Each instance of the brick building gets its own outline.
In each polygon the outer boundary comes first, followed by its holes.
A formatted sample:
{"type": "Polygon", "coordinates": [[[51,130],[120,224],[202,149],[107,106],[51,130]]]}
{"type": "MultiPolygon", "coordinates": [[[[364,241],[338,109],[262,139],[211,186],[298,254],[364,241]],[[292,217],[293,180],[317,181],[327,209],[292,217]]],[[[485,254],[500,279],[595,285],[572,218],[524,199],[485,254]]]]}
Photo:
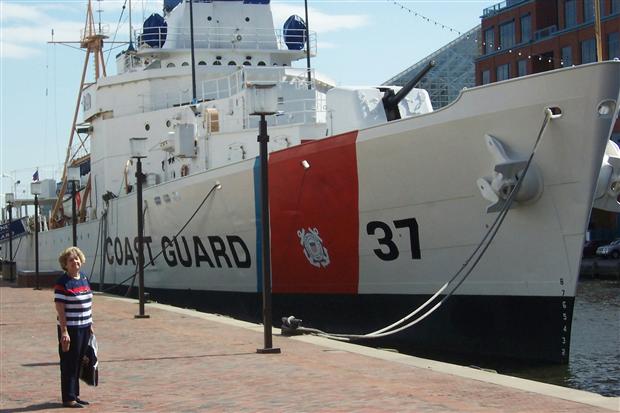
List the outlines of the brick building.
{"type": "MultiPolygon", "coordinates": [[[[480,46],[480,56],[475,60],[476,86],[534,73],[597,61],[597,49],[595,37],[595,0],[507,0],[484,9],[481,21],[480,46]]],[[[600,6],[602,60],[620,59],[620,0],[599,0],[600,6]]],[[[608,239],[620,237],[620,221],[617,214],[601,211],[594,209],[591,216],[590,235],[591,239],[608,239]]],[[[620,121],[616,121],[611,139],[620,144],[620,121]]]]}

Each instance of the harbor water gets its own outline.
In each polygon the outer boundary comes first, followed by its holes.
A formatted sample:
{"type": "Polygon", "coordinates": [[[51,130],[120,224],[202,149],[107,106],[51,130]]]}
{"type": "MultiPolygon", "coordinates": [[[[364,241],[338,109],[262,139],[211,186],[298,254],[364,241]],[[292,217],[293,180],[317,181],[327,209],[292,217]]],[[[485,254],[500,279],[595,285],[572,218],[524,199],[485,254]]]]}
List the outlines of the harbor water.
{"type": "Polygon", "coordinates": [[[461,359],[427,356],[452,363],[496,371],[499,373],[595,393],[605,396],[620,396],[620,281],[616,280],[584,279],[579,282],[575,303],[572,328],[570,360],[568,365],[531,365],[521,362],[511,362],[505,361],[461,359]]]}
{"type": "Polygon", "coordinates": [[[597,393],[606,396],[620,396],[620,282],[616,280],[585,279],[579,282],[574,311],[572,330],[570,359],[568,365],[560,366],[510,366],[504,369],[498,368],[499,372],[529,379],[597,393]]]}

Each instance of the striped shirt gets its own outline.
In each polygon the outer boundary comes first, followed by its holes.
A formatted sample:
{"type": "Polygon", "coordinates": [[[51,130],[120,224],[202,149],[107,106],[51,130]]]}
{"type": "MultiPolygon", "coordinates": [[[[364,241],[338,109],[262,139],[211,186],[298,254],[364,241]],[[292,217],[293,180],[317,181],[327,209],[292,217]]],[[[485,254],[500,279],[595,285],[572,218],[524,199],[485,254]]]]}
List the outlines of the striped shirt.
{"type": "MultiPolygon", "coordinates": [[[[89,282],[85,276],[81,275],[78,280],[68,276],[65,272],[61,277],[57,279],[54,288],[54,301],[64,303],[66,321],[68,327],[73,327],[82,328],[89,327],[92,323],[92,293],[89,282]]],[[[61,320],[57,319],[59,326],[61,320]]]]}

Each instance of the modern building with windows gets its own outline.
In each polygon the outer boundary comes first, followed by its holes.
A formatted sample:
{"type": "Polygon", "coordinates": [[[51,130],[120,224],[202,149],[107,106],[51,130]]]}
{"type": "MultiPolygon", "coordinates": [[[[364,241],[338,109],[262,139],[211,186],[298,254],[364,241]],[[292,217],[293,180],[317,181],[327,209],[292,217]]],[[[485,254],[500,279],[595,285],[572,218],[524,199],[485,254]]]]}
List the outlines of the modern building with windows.
{"type": "Polygon", "coordinates": [[[463,34],[453,41],[385,82],[384,85],[393,85],[402,86],[415,77],[431,60],[435,60],[435,67],[428,72],[417,86],[428,91],[434,109],[438,109],[452,102],[464,87],[473,87],[475,83],[475,68],[474,61],[479,55],[478,45],[479,41],[480,25],[463,34]]]}
{"type": "MultiPolygon", "coordinates": [[[[476,60],[476,84],[480,85],[535,73],[597,61],[597,46],[595,38],[595,0],[507,0],[483,10],[481,25],[481,39],[480,55],[476,60]]],[[[600,31],[602,60],[620,59],[620,0],[599,0],[601,26],[600,31]]],[[[593,209],[589,228],[591,239],[609,239],[620,237],[620,221],[618,214],[610,213],[593,209]]],[[[620,121],[616,121],[611,139],[620,144],[620,121]]]]}

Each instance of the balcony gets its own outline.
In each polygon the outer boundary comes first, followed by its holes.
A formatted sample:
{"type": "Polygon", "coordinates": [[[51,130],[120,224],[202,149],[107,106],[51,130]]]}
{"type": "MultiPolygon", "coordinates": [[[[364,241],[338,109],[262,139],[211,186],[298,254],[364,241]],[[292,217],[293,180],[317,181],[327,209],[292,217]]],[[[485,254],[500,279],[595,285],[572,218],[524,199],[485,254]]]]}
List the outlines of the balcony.
{"type": "Polygon", "coordinates": [[[534,37],[535,41],[538,41],[551,36],[556,32],[557,32],[557,27],[556,25],[552,25],[536,31],[534,34],[534,37]]]}
{"type": "Polygon", "coordinates": [[[526,2],[530,0],[506,0],[501,2],[487,8],[483,9],[483,18],[487,18],[499,13],[505,9],[506,9],[526,2]]]}

